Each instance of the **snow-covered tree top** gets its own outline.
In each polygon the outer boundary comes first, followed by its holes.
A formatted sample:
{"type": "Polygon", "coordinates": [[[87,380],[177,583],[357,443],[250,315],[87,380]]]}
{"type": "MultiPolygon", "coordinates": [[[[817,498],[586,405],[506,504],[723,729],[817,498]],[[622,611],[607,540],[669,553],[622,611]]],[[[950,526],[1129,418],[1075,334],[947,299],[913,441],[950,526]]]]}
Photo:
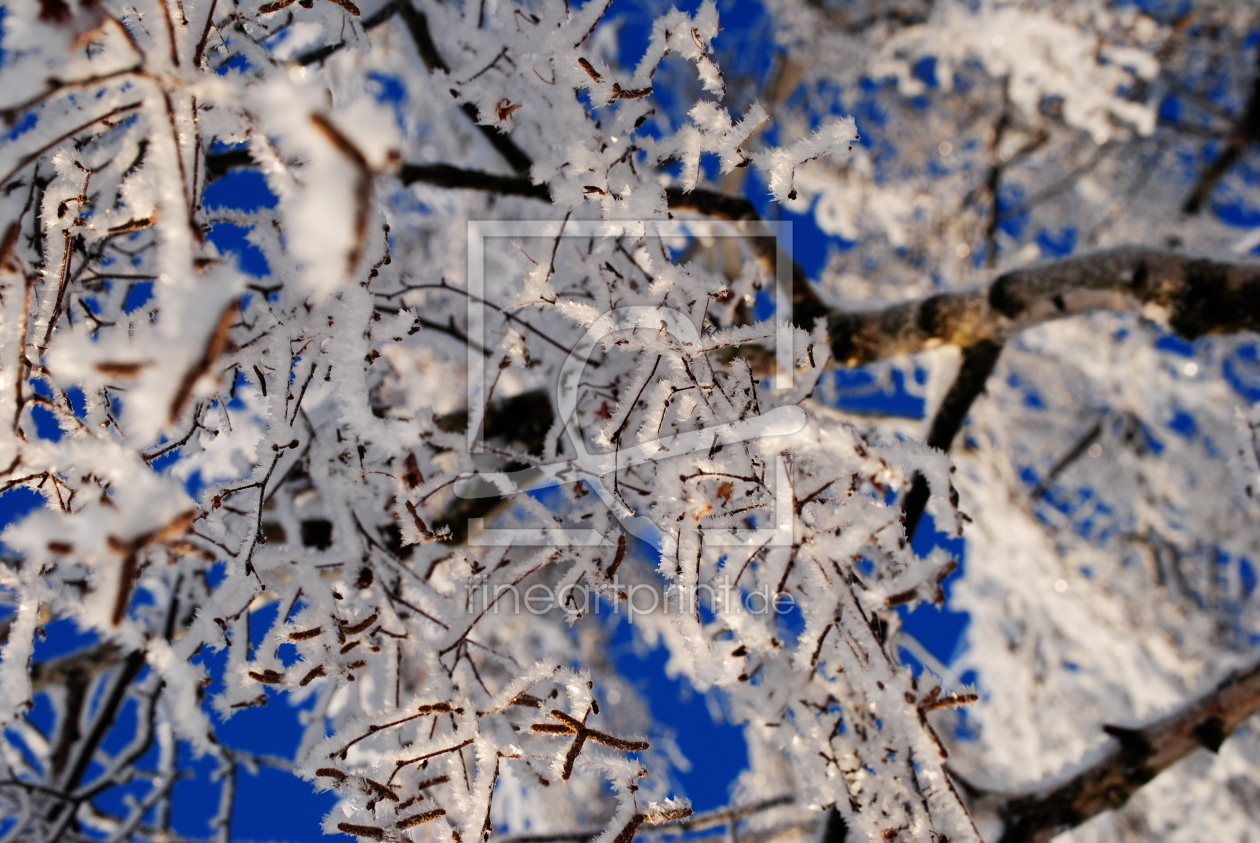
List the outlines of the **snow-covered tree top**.
{"type": "Polygon", "coordinates": [[[825,809],[824,835],[865,840],[1039,839],[1111,808],[1200,744],[1223,750],[1216,767],[1160,777],[1120,819],[1084,826],[1080,835],[1139,840],[1154,827],[1237,837],[1260,793],[1248,718],[1256,706],[1255,648],[1260,291],[1251,142],[1260,138],[1253,13],[1235,4],[959,2],[775,2],[667,8],[650,3],[381,0],[42,0],[4,5],[0,80],[0,490],[35,490],[42,504],[3,532],[0,829],[5,840],[174,840],[171,793],[191,758],[214,758],[222,784],[212,834],[229,840],[237,771],[276,762],[338,799],[323,829],[373,840],[630,840],[717,828],[781,839],[805,833],[825,809]],[[669,666],[743,725],[750,755],[726,810],[697,815],[677,786],[678,753],[610,654],[609,616],[629,616],[640,643],[667,648],[669,666]],[[304,731],[296,758],[278,760],[225,745],[217,731],[242,708],[288,705],[304,731]],[[971,617],[962,649],[942,656],[914,635],[914,609],[947,600],[971,617]],[[54,660],[37,655],[46,624],[71,619],[89,641],[54,660]],[[871,395],[901,391],[886,415],[857,412],[845,385],[864,378],[871,395]]]}

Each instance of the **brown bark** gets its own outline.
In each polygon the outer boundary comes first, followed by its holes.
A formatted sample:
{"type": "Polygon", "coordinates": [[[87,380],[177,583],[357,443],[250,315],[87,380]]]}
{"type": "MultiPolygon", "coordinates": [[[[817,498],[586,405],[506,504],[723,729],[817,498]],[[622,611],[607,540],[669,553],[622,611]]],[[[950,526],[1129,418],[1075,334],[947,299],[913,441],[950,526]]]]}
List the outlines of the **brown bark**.
{"type": "Polygon", "coordinates": [[[1107,810],[1119,808],[1144,785],[1178,761],[1202,747],[1214,753],[1240,724],[1260,711],[1260,662],[1230,674],[1209,692],[1167,716],[1137,728],[1103,727],[1114,740],[1114,747],[1096,763],[1063,780],[1024,795],[990,794],[983,801],[998,804],[997,813],[1006,821],[1001,843],[1049,841],[1053,836],[1107,810]]]}
{"type": "Polygon", "coordinates": [[[1100,310],[1143,312],[1150,305],[1162,310],[1171,329],[1189,340],[1210,333],[1256,331],[1260,326],[1260,265],[1193,258],[1179,253],[1136,247],[1123,247],[1011,271],[982,286],[862,311],[832,311],[828,317],[833,355],[843,365],[860,365],[897,355],[914,353],[949,343],[966,349],[986,340],[1000,344],[1021,331],[1045,322],[1100,310]]]}

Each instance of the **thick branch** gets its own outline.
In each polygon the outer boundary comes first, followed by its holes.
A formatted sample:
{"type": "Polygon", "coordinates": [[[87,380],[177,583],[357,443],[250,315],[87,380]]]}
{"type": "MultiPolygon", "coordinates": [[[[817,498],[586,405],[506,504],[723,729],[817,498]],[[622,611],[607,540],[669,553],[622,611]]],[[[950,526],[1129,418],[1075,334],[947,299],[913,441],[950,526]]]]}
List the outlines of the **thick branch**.
{"type": "MultiPolygon", "coordinates": [[[[854,366],[897,354],[916,352],[945,343],[963,346],[962,366],[933,421],[927,443],[948,452],[974,401],[981,395],[1007,338],[1039,323],[1096,310],[1140,310],[1150,304],[1166,309],[1171,328],[1190,340],[1203,334],[1260,329],[1260,265],[1232,264],[1192,258],[1168,252],[1129,247],[1082,256],[1004,274],[987,286],[948,293],[865,312],[835,313],[829,318],[833,356],[854,366]]],[[[926,479],[918,474],[902,503],[906,536],[913,537],[930,495],[926,479]]]]}
{"type": "MultiPolygon", "coordinates": [[[[1260,326],[1260,266],[1191,258],[1178,253],[1138,247],[1123,247],[1008,272],[986,286],[936,295],[875,310],[838,312],[821,303],[800,266],[793,264],[793,321],[808,327],[816,317],[828,317],[834,358],[842,364],[860,365],[900,354],[914,353],[945,344],[980,349],[983,342],[1000,346],[1012,335],[1043,322],[1098,310],[1141,310],[1145,304],[1167,308],[1170,328],[1190,340],[1209,333],[1255,330],[1260,326]]],[[[399,174],[406,183],[421,181],[445,187],[482,190],[545,200],[550,189],[522,177],[502,176],[448,166],[406,164],[399,174]]],[[[689,210],[732,221],[755,221],[761,219],[749,200],[701,189],[689,192],[667,188],[670,209],[689,210]]],[[[754,245],[770,238],[752,238],[754,245]]]]}
{"type": "Polygon", "coordinates": [[[1099,310],[1140,311],[1152,305],[1166,310],[1168,326],[1183,337],[1193,339],[1206,334],[1260,330],[1260,265],[1192,258],[1177,253],[1137,247],[1123,247],[1008,272],[987,285],[864,311],[832,312],[829,322],[833,356],[841,364],[860,365],[897,355],[914,353],[946,344],[969,348],[984,340],[1001,345],[1012,336],[1040,323],[1099,310]]]}
{"type": "Polygon", "coordinates": [[[933,421],[927,440],[928,446],[948,451],[962,426],[972,404],[984,390],[985,384],[996,365],[1002,349],[1002,344],[986,339],[964,349],[960,369],[954,383],[945,397],[933,421]]]}
{"type": "MultiPolygon", "coordinates": [[[[800,266],[793,263],[793,315],[795,323],[808,326],[818,317],[828,318],[833,356],[840,364],[859,365],[895,355],[918,352],[946,343],[964,348],[962,368],[934,418],[927,443],[947,452],[995,366],[1005,341],[1016,333],[1043,322],[1098,310],[1140,310],[1151,304],[1167,310],[1170,327],[1190,339],[1209,333],[1260,329],[1260,265],[1224,263],[1139,247],[1125,247],[1017,270],[1001,275],[987,286],[936,295],[875,310],[847,312],[830,311],[818,298],[800,266]]],[[[405,184],[423,182],[446,188],[478,190],[550,201],[550,187],[519,176],[505,176],[439,164],[404,164],[398,175],[405,184]]],[[[749,200],[702,189],[685,192],[673,186],[666,191],[670,209],[696,212],[737,222],[761,219],[749,200]]],[[[925,479],[918,475],[903,502],[906,535],[913,536],[930,495],[925,479]]],[[[751,238],[762,259],[777,260],[777,250],[770,238],[751,238]]]]}
{"type": "Polygon", "coordinates": [[[1027,795],[1003,798],[998,811],[1005,821],[1002,843],[1018,841],[1047,841],[1060,832],[1105,811],[1120,807],[1147,782],[1200,747],[1216,752],[1227,737],[1248,718],[1260,711],[1260,663],[1231,674],[1206,695],[1170,715],[1138,729],[1105,728],[1118,744],[1096,763],[1061,782],[1027,795]]]}
{"type": "MultiPolygon", "coordinates": [[[[985,338],[964,349],[960,369],[955,380],[934,417],[927,440],[929,446],[948,452],[975,401],[984,391],[985,385],[1001,354],[1002,344],[985,338]]],[[[925,476],[916,472],[911,489],[903,500],[904,524],[907,537],[913,537],[929,498],[929,487],[925,476]]]]}
{"type": "Polygon", "coordinates": [[[848,836],[848,827],[838,810],[833,806],[826,812],[820,843],[846,843],[848,836]]]}
{"type": "MultiPolygon", "coordinates": [[[[1142,310],[1150,304],[1167,310],[1169,326],[1190,340],[1205,334],[1260,329],[1260,265],[1211,261],[1159,250],[1125,247],[1008,272],[985,286],[887,306],[878,310],[847,312],[827,311],[811,293],[807,305],[828,316],[833,356],[842,365],[860,365],[896,355],[918,352],[948,343],[964,347],[961,370],[933,420],[927,443],[947,452],[993,370],[1006,340],[1023,330],[1048,321],[1098,310],[1142,310]]],[[[405,165],[403,179],[541,198],[546,186],[536,186],[521,178],[497,176],[443,166],[405,165]]],[[[681,192],[669,189],[670,205],[738,221],[758,218],[747,200],[706,191],[681,192]]],[[[918,476],[903,501],[906,535],[913,536],[928,500],[929,488],[918,476]]],[[[805,278],[794,290],[810,283],[805,278]]]]}

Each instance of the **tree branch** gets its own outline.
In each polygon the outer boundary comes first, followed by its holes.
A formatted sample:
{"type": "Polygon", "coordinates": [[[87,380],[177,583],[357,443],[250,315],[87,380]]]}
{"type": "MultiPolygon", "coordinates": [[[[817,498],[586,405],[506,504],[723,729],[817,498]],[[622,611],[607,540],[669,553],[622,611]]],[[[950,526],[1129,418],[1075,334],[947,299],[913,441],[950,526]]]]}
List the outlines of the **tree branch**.
{"type": "MultiPolygon", "coordinates": [[[[811,282],[797,263],[793,265],[793,321],[807,327],[816,318],[828,318],[834,359],[845,365],[858,365],[948,344],[976,350],[977,358],[994,353],[993,345],[980,346],[981,342],[1001,345],[1010,337],[1036,324],[1098,310],[1140,311],[1147,304],[1167,309],[1169,326],[1185,338],[1260,328],[1260,265],[1198,259],[1174,252],[1138,247],[1121,247],[1004,273],[987,285],[863,311],[837,311],[826,306],[814,293],[811,282]]],[[[480,190],[549,200],[549,188],[520,177],[498,175],[443,165],[405,164],[399,174],[405,183],[425,182],[444,187],[480,190]]],[[[749,200],[702,189],[685,192],[673,186],[666,189],[670,210],[689,210],[731,221],[757,221],[761,218],[749,200]]],[[[964,410],[971,404],[960,400],[975,386],[966,385],[951,405],[964,410]]],[[[942,437],[948,425],[962,420],[943,419],[942,437]]],[[[754,247],[773,251],[773,244],[754,247]]],[[[771,238],[751,238],[754,244],[771,238]]]]}
{"type": "Polygon", "coordinates": [[[826,811],[820,843],[846,843],[848,836],[848,827],[838,810],[833,806],[826,811]]]}
{"type": "MultiPolygon", "coordinates": [[[[707,216],[733,221],[760,222],[762,218],[748,199],[699,188],[686,192],[677,187],[668,187],[666,193],[670,210],[693,210],[707,216]]],[[[792,322],[808,331],[812,329],[816,320],[826,318],[829,309],[818,296],[811,281],[799,263],[792,260],[792,322]]],[[[768,237],[750,238],[749,244],[762,260],[772,267],[776,266],[778,246],[768,237]]]]}
{"type": "MultiPolygon", "coordinates": [[[[945,343],[963,345],[963,363],[931,426],[927,444],[947,452],[998,361],[1004,342],[1016,333],[1043,322],[1100,309],[1139,310],[1146,304],[1167,309],[1170,327],[1190,340],[1205,334],[1260,328],[1260,265],[1234,264],[1189,258],[1180,254],[1130,247],[1078,257],[1004,274],[987,286],[956,293],[945,293],[875,311],[833,314],[829,323],[834,358],[856,365],[900,353],[910,353],[945,343]]],[[[907,537],[913,537],[930,495],[926,479],[918,473],[902,503],[907,537]]]]}
{"type": "MultiPolygon", "coordinates": [[[[828,318],[833,356],[841,364],[860,365],[899,354],[913,353],[949,343],[964,348],[961,369],[933,421],[926,444],[947,452],[999,359],[1003,343],[1014,334],[1044,322],[1097,310],[1140,310],[1147,304],[1167,309],[1169,325],[1189,340],[1207,334],[1260,328],[1260,265],[1225,263],[1140,247],[1124,247],[1008,272],[986,286],[891,305],[877,310],[842,312],[829,309],[819,300],[802,268],[793,261],[793,322],[808,327],[817,318],[828,318]]],[[[445,164],[404,164],[398,174],[404,184],[422,182],[445,188],[478,190],[550,201],[550,188],[521,176],[499,175],[445,164]]],[[[671,210],[688,210],[738,223],[761,220],[750,200],[703,189],[687,192],[672,186],[665,191],[671,210]]],[[[902,503],[906,535],[912,538],[931,494],[925,478],[917,474],[902,503]]],[[[750,238],[759,256],[773,264],[778,252],[771,238],[750,238]]]]}
{"type": "MultiPolygon", "coordinates": [[[[404,164],[398,174],[404,184],[422,182],[445,188],[478,190],[550,201],[551,191],[547,184],[534,185],[527,177],[505,176],[439,164],[404,164]]],[[[687,192],[677,187],[667,187],[666,192],[669,209],[674,210],[690,210],[707,216],[734,222],[762,222],[762,218],[748,199],[699,188],[687,192]]],[[[800,265],[792,261],[792,318],[794,323],[809,330],[817,319],[825,318],[829,311],[815,293],[812,283],[800,265]]],[[[751,237],[748,243],[758,257],[773,268],[776,264],[778,251],[776,242],[770,237],[751,237]]]]}
{"type": "MultiPolygon", "coordinates": [[[[974,402],[985,389],[985,385],[1001,354],[1002,343],[989,339],[982,339],[964,349],[960,368],[955,380],[934,417],[927,440],[928,446],[948,452],[974,402]]],[[[907,538],[913,538],[929,498],[929,485],[923,474],[916,473],[910,490],[903,500],[904,525],[907,538]]]]}
{"type": "Polygon", "coordinates": [[[1087,452],[1088,448],[1097,440],[1102,432],[1103,419],[1099,419],[1053,467],[1035,489],[1030,498],[1037,500],[1047,493],[1061,473],[1074,462],[1087,452]]]}
{"type": "MultiPolygon", "coordinates": [[[[732,806],[690,815],[684,818],[653,824],[653,831],[661,830],[680,833],[693,833],[717,827],[733,825],[751,816],[776,808],[796,804],[793,796],[780,796],[744,806],[732,806]]],[[[504,838],[500,843],[563,843],[570,840],[579,843],[600,837],[606,830],[602,829],[579,830],[569,833],[554,833],[517,835],[504,838]]]]}
{"type": "Polygon", "coordinates": [[[469,189],[496,193],[502,195],[521,196],[547,202],[551,201],[550,187],[546,184],[535,185],[527,178],[516,176],[507,176],[460,168],[444,164],[414,164],[408,163],[401,166],[398,176],[405,185],[421,182],[444,188],[469,189]]]}
{"type": "Polygon", "coordinates": [[[1237,163],[1246,147],[1252,143],[1260,140],[1260,52],[1257,56],[1257,69],[1248,103],[1226,140],[1225,147],[1203,172],[1181,209],[1188,215],[1197,215],[1222,177],[1237,163]]]}
{"type": "MultiPolygon", "coordinates": [[[[430,71],[439,70],[448,73],[449,67],[438,51],[431,34],[426,16],[414,7],[409,0],[403,0],[399,5],[398,12],[423,62],[430,71]]],[[[509,136],[498,131],[495,127],[481,124],[476,107],[471,103],[461,103],[460,108],[511,168],[518,173],[528,173],[534,162],[509,136]]]]}
{"type": "Polygon", "coordinates": [[[1215,752],[1238,726],[1260,710],[1260,662],[1231,674],[1208,693],[1172,714],[1137,729],[1103,726],[1118,744],[1092,765],[1059,782],[1022,796],[990,794],[983,801],[998,802],[996,810],[1005,822],[1001,843],[1049,841],[1054,835],[1105,811],[1120,807],[1147,782],[1200,747],[1215,752]]]}
{"type": "MultiPolygon", "coordinates": [[[[1098,310],[1142,310],[1147,304],[1167,309],[1169,326],[1189,340],[1210,333],[1260,329],[1260,265],[1197,259],[1171,252],[1135,247],[1123,247],[1005,273],[988,285],[892,305],[877,310],[842,312],[827,309],[814,293],[800,266],[793,263],[794,322],[811,323],[813,315],[828,317],[833,357],[842,364],[857,365],[948,344],[963,346],[963,363],[931,426],[926,444],[947,452],[998,361],[1005,341],[1023,330],[1048,321],[1098,310]]],[[[535,185],[522,177],[502,176],[441,165],[406,164],[399,175],[406,184],[422,181],[444,187],[474,189],[547,200],[550,194],[546,185],[535,185]]],[[[753,221],[761,219],[749,200],[705,190],[686,192],[671,187],[666,189],[670,208],[691,210],[732,221],[753,221]]],[[[906,536],[912,538],[931,494],[925,478],[917,474],[902,503],[906,536]]]]}
{"type": "MultiPolygon", "coordinates": [[[[360,24],[365,31],[369,31],[380,26],[397,14],[404,5],[409,5],[409,0],[394,0],[383,6],[374,14],[361,20],[360,24]]],[[[343,41],[322,46],[297,56],[292,62],[300,66],[308,66],[324,60],[347,46],[348,42],[343,41]]]]}
{"type": "Polygon", "coordinates": [[[988,285],[863,311],[833,312],[828,316],[833,357],[844,365],[861,365],[893,356],[914,353],[947,344],[969,348],[985,340],[1001,344],[1016,334],[1041,323],[1100,310],[1139,311],[1153,305],[1166,311],[1168,325],[1180,335],[1190,340],[1206,334],[1260,330],[1260,265],[1193,258],[1178,253],[1138,247],[1121,247],[1004,273],[988,285]]]}

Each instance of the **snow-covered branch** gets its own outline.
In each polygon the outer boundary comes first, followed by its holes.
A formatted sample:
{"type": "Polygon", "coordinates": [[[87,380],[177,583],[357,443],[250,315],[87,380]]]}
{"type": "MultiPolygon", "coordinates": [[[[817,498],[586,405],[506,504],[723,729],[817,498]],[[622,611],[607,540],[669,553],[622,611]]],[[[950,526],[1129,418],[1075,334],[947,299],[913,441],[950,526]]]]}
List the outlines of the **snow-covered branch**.
{"type": "Polygon", "coordinates": [[[1073,771],[1020,796],[986,792],[980,802],[996,809],[1004,824],[1002,843],[1049,841],[1062,831],[1079,825],[1102,812],[1120,808],[1144,785],[1191,753],[1203,748],[1215,754],[1232,733],[1260,711],[1260,664],[1233,671],[1210,690],[1167,715],[1138,727],[1103,726],[1111,739],[1103,751],[1073,771]]]}
{"type": "MultiPolygon", "coordinates": [[[[1211,165],[1201,140],[1248,125],[1253,46],[1242,12],[1198,2],[1194,27],[1131,6],[934,3],[822,5],[775,0],[746,9],[542,0],[447,4],[429,0],[43,1],[4,6],[0,162],[0,500],[17,507],[0,553],[0,837],[27,840],[182,840],[178,794],[193,777],[219,807],[202,836],[246,839],[235,808],[258,764],[285,767],[336,802],[322,829],[371,840],[631,843],[637,835],[718,833],[779,843],[817,821],[853,840],[980,839],[945,765],[1044,775],[1116,715],[1147,716],[1249,649],[1258,634],[1255,421],[1252,333],[1260,326],[1260,269],[1235,256],[1253,250],[1245,158],[1236,148],[1211,165]],[[636,646],[664,648],[669,666],[741,727],[749,752],[725,809],[695,813],[680,791],[681,751],[617,653],[628,622],[636,646]],[[287,757],[232,744],[224,719],[290,714],[302,734],[287,757]],[[946,602],[971,619],[958,644],[921,641],[918,607],[946,602]],[[1177,214],[1190,175],[1225,171],[1192,221],[1177,214]],[[766,234],[792,219],[794,243],[766,234]]],[[[1012,830],[1081,818],[1194,743],[1237,731],[1254,697],[1250,673],[1183,713],[1131,734],[1107,774],[1005,808],[1012,830]]]]}
{"type": "Polygon", "coordinates": [[[1182,253],[1139,247],[1124,247],[1077,256],[1003,273],[987,284],[958,292],[942,293],[877,309],[832,313],[828,320],[834,358],[852,365],[947,345],[970,347],[983,340],[1001,343],[1023,330],[1053,320],[1101,310],[1139,312],[1163,322],[1188,340],[1209,334],[1260,330],[1260,263],[1191,257],[1182,253]]]}

